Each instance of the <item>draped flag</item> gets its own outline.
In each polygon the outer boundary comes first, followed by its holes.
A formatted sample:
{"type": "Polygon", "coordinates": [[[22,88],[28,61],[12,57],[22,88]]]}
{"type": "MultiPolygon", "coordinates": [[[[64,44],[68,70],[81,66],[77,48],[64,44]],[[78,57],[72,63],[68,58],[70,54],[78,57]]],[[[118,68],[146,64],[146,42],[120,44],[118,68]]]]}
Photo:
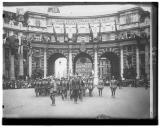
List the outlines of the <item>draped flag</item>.
{"type": "Polygon", "coordinates": [[[77,43],[78,35],[78,24],[76,22],[76,41],[77,43]]]}
{"type": "Polygon", "coordinates": [[[65,23],[63,24],[64,30],[64,43],[66,40],[66,32],[65,23]]]}
{"type": "Polygon", "coordinates": [[[56,32],[53,24],[53,33],[56,41],[57,43],[57,37],[56,32]]]}
{"type": "Polygon", "coordinates": [[[92,29],[89,23],[87,24],[89,25],[90,37],[92,39],[90,39],[93,43],[93,34],[92,29]]]}
{"type": "Polygon", "coordinates": [[[116,38],[114,39],[118,39],[119,34],[117,29],[117,25],[116,20],[115,18],[115,26],[116,38]]]}
{"type": "Polygon", "coordinates": [[[98,36],[99,34],[98,38],[99,36],[99,41],[102,41],[101,28],[101,21],[99,24],[99,33],[98,36]]]}

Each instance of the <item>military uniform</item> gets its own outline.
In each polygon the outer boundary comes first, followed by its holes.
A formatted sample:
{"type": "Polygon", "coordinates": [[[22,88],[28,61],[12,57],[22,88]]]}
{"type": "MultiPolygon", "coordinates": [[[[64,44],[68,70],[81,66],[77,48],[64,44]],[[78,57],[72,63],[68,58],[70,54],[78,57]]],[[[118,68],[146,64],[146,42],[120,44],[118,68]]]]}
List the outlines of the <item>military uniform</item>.
{"type": "Polygon", "coordinates": [[[57,93],[57,86],[55,81],[53,79],[50,83],[51,87],[50,92],[50,98],[52,101],[52,105],[55,105],[55,97],[57,93]]]}
{"type": "Polygon", "coordinates": [[[61,81],[61,92],[62,100],[64,100],[65,90],[65,80],[63,78],[61,81]]]}
{"type": "Polygon", "coordinates": [[[88,82],[89,95],[90,96],[92,96],[92,92],[94,87],[93,86],[93,79],[91,77],[88,82]]]}
{"type": "Polygon", "coordinates": [[[73,97],[73,94],[72,96],[73,92],[73,87],[72,82],[73,84],[73,78],[70,78],[69,81],[69,91],[70,99],[74,98],[73,97]]]}
{"type": "Polygon", "coordinates": [[[112,96],[115,96],[116,88],[117,90],[117,85],[118,83],[116,79],[112,79],[110,85],[112,96]]]}
{"type": "Polygon", "coordinates": [[[77,78],[74,78],[73,83],[72,81],[73,91],[74,102],[77,103],[77,101],[79,93],[79,82],[77,78]]]}
{"type": "Polygon", "coordinates": [[[35,81],[35,93],[37,97],[39,94],[38,88],[39,84],[39,82],[37,81],[35,81]]]}
{"type": "Polygon", "coordinates": [[[83,100],[83,98],[84,90],[85,90],[83,81],[80,77],[79,80],[79,99],[82,100],[83,100]]]}
{"type": "Polygon", "coordinates": [[[104,87],[103,84],[104,84],[103,79],[100,79],[97,87],[99,92],[99,96],[102,96],[102,91],[104,87]]]}

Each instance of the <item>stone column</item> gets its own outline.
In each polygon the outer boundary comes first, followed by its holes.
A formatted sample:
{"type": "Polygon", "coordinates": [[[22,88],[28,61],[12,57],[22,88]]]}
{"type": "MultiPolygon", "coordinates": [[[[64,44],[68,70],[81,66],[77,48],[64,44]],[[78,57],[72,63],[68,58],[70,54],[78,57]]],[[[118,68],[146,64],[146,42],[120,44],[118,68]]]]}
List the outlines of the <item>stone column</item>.
{"type": "Polygon", "coordinates": [[[150,73],[149,60],[149,45],[147,43],[145,46],[145,72],[147,76],[148,81],[150,78],[150,73]]]}
{"type": "Polygon", "coordinates": [[[98,60],[97,49],[95,49],[94,52],[94,85],[98,85],[98,60]]]}
{"type": "MultiPolygon", "coordinates": [[[[30,54],[29,57],[29,76],[31,79],[32,73],[32,54],[30,54]]],[[[31,48],[30,51],[31,53],[31,48]]]]}
{"type": "Polygon", "coordinates": [[[123,58],[124,60],[123,55],[123,47],[120,47],[120,74],[122,81],[124,79],[123,76],[124,70],[123,72],[124,68],[124,63],[123,58]]]}
{"type": "Polygon", "coordinates": [[[69,61],[68,67],[69,65],[68,70],[69,68],[68,72],[68,76],[72,76],[73,74],[73,67],[72,56],[72,52],[70,48],[69,50],[69,56],[68,60],[69,58],[68,63],[69,61]]]}
{"type": "Polygon", "coordinates": [[[47,72],[47,57],[46,52],[47,54],[47,49],[45,47],[44,52],[44,78],[46,78],[47,72]]]}
{"type": "Polygon", "coordinates": [[[15,80],[15,73],[14,60],[14,54],[13,56],[10,52],[10,78],[11,80],[15,80]]]}
{"type": "Polygon", "coordinates": [[[5,66],[6,68],[5,63],[5,47],[3,45],[3,74],[5,77],[6,73],[5,66]]]}
{"type": "Polygon", "coordinates": [[[139,49],[140,48],[136,47],[136,69],[137,77],[135,78],[139,79],[140,77],[140,60],[139,53],[139,49]]]}
{"type": "Polygon", "coordinates": [[[22,33],[19,33],[18,37],[19,41],[19,53],[20,51],[19,56],[19,76],[23,76],[24,75],[24,71],[23,58],[23,45],[21,45],[22,43],[21,39],[22,33]]]}

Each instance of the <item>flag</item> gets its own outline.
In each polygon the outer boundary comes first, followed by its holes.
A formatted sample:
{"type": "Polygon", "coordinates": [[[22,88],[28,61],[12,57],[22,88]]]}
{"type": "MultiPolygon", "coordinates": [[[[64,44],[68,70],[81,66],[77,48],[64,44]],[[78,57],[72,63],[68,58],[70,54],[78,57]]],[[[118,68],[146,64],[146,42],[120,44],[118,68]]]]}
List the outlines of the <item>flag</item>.
{"type": "Polygon", "coordinates": [[[101,28],[101,21],[99,24],[99,31],[98,38],[99,36],[99,41],[102,41],[101,28]]]}
{"type": "Polygon", "coordinates": [[[116,19],[115,20],[115,31],[118,32],[117,28],[116,19]]]}
{"type": "Polygon", "coordinates": [[[91,41],[93,41],[93,34],[92,29],[89,23],[89,28],[91,41]]]}
{"type": "Polygon", "coordinates": [[[118,33],[116,21],[116,19],[114,20],[115,24],[116,37],[115,39],[118,39],[118,35],[119,37],[118,33]]]}
{"type": "Polygon", "coordinates": [[[56,41],[57,43],[57,37],[56,32],[53,24],[53,33],[56,41]]]}
{"type": "Polygon", "coordinates": [[[65,23],[63,24],[64,26],[64,41],[65,43],[66,36],[66,32],[65,23]]]}
{"type": "Polygon", "coordinates": [[[78,24],[76,22],[76,41],[77,43],[78,35],[78,24]]]}

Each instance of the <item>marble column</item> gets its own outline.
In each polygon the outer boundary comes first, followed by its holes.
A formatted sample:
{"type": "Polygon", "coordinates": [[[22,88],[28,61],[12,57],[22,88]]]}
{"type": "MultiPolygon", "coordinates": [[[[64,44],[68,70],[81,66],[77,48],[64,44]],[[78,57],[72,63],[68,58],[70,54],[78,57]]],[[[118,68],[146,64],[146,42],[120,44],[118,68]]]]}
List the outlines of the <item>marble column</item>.
{"type": "Polygon", "coordinates": [[[136,47],[136,69],[137,77],[135,78],[139,79],[140,77],[140,60],[139,53],[139,49],[140,48],[136,47]]]}
{"type": "Polygon", "coordinates": [[[149,58],[149,45],[147,43],[145,46],[145,72],[147,76],[148,81],[150,78],[150,70],[149,61],[150,63],[149,58]]]}
{"type": "Polygon", "coordinates": [[[6,68],[5,63],[5,47],[3,45],[3,74],[5,77],[6,73],[5,66],[6,68]]]}
{"type": "Polygon", "coordinates": [[[14,55],[10,54],[10,78],[11,80],[15,80],[15,72],[14,59],[14,55]]]}
{"type": "Polygon", "coordinates": [[[69,57],[68,64],[69,62],[68,66],[69,64],[68,69],[69,69],[68,72],[68,76],[72,76],[73,74],[73,67],[72,56],[72,52],[70,48],[69,50],[69,57]]]}
{"type": "Polygon", "coordinates": [[[124,68],[124,63],[123,58],[124,60],[123,55],[123,47],[120,47],[120,74],[122,81],[124,78],[123,79],[124,68]]]}
{"type": "MultiPolygon", "coordinates": [[[[32,54],[29,55],[29,77],[31,77],[32,76],[32,54]]],[[[31,50],[31,49],[30,49],[31,50]]],[[[30,51],[31,52],[31,51],[30,51]]]]}
{"type": "Polygon", "coordinates": [[[94,52],[94,85],[98,85],[98,56],[97,49],[95,49],[94,52]]]}
{"type": "Polygon", "coordinates": [[[22,40],[21,39],[22,33],[19,33],[18,37],[19,41],[19,52],[20,50],[19,57],[19,76],[23,76],[24,74],[24,70],[23,57],[23,45],[20,44],[22,44],[22,40]]]}
{"type": "Polygon", "coordinates": [[[47,49],[45,47],[44,52],[44,78],[46,78],[47,74],[47,54],[46,56],[47,52],[47,49]]]}

